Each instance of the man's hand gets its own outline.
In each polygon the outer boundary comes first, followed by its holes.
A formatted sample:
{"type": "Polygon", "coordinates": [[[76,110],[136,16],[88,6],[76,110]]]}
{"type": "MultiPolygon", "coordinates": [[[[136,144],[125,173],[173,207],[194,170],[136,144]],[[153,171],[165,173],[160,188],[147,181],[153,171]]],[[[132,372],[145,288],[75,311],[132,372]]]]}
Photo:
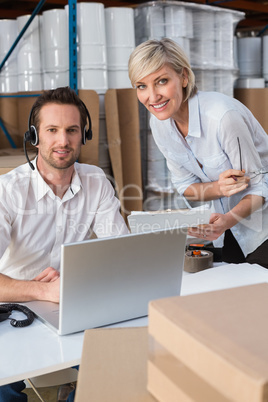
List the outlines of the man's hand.
{"type": "Polygon", "coordinates": [[[47,282],[51,282],[56,280],[58,279],[60,275],[59,272],[52,267],[48,267],[33,279],[35,281],[47,282]]]}
{"type": "Polygon", "coordinates": [[[249,176],[245,176],[245,170],[240,171],[242,170],[229,169],[229,170],[223,172],[219,175],[218,184],[220,192],[222,196],[229,197],[247,188],[250,180],[249,176]]]}
{"type": "Polygon", "coordinates": [[[46,300],[54,302],[59,303],[60,287],[60,276],[59,272],[52,267],[48,267],[33,279],[34,282],[38,282],[40,283],[39,296],[41,300],[46,300]]]}

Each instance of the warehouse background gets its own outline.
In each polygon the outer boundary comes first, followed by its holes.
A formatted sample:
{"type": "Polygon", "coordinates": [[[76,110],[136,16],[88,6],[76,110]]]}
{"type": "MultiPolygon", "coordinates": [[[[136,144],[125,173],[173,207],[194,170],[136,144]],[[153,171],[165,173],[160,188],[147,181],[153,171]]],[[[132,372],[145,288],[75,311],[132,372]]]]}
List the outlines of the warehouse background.
{"type": "MultiPolygon", "coordinates": [[[[217,91],[236,97],[248,105],[267,131],[267,115],[268,47],[268,3],[264,1],[165,1],[143,2],[112,1],[98,2],[83,1],[76,4],[75,60],[76,70],[75,84],[77,90],[89,109],[93,120],[94,141],[84,147],[79,162],[96,164],[102,167],[114,185],[126,216],[132,210],[154,210],[185,207],[184,203],[172,186],[165,160],[156,147],[149,128],[149,116],[146,110],[138,104],[135,93],[129,81],[127,68],[128,58],[135,46],[144,41],[153,38],[170,37],[180,44],[187,53],[196,76],[196,83],[200,90],[217,91]]],[[[23,137],[28,125],[28,115],[35,98],[42,90],[68,85],[74,81],[71,72],[73,62],[69,15],[69,5],[74,2],[59,0],[46,0],[42,5],[0,71],[0,116],[1,120],[0,141],[0,162],[2,167],[9,160],[12,167],[23,160],[24,156],[21,150],[23,137]]],[[[41,2],[35,1],[0,1],[0,62],[4,60],[14,43],[41,2]]]]}

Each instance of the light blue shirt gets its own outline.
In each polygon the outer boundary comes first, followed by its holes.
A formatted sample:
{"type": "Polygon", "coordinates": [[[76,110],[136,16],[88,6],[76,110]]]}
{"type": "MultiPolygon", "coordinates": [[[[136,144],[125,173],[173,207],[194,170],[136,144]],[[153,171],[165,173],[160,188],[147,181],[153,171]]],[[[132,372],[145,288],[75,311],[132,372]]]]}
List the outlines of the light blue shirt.
{"type": "MultiPolygon", "coordinates": [[[[167,165],[171,173],[171,178],[174,186],[181,195],[193,183],[217,181],[220,173],[229,169],[240,169],[240,157],[237,137],[239,137],[241,152],[241,159],[242,167],[251,178],[250,183],[247,189],[230,197],[225,197],[212,201],[212,207],[215,212],[226,214],[247,194],[256,194],[264,197],[266,201],[262,209],[254,212],[248,218],[241,221],[231,229],[245,256],[253,251],[268,238],[268,174],[255,175],[251,172],[267,171],[268,165],[268,136],[249,110],[237,100],[220,93],[199,91],[196,95],[189,100],[189,129],[188,134],[185,139],[177,128],[173,119],[161,121],[152,115],[150,121],[153,136],[157,145],[167,160],[167,165]]],[[[224,235],[214,241],[214,245],[218,247],[223,246],[224,235]]]]}

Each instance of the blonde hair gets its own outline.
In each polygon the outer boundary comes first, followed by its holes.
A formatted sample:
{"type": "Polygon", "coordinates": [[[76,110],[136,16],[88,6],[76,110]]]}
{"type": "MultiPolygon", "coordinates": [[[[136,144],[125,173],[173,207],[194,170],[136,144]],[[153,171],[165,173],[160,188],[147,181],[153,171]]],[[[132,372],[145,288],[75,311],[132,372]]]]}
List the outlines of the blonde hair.
{"type": "Polygon", "coordinates": [[[184,70],[187,70],[188,79],[188,83],[185,89],[185,100],[193,96],[197,92],[197,88],[195,84],[195,77],[187,57],[185,53],[176,42],[168,38],[164,38],[160,40],[147,40],[136,47],[130,56],[128,64],[129,77],[132,85],[134,88],[136,83],[146,76],[159,70],[167,63],[177,74],[182,75],[184,70]]]}

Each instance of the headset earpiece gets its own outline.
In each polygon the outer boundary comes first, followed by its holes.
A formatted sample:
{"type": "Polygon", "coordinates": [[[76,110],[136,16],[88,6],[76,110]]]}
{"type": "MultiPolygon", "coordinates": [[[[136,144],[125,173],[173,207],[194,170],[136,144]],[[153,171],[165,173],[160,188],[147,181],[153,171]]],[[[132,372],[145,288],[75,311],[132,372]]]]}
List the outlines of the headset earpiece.
{"type": "Polygon", "coordinates": [[[87,108],[83,101],[80,99],[82,104],[83,104],[85,110],[87,115],[88,122],[89,128],[88,126],[88,130],[86,126],[85,125],[82,135],[82,144],[85,145],[87,139],[88,140],[92,140],[92,135],[93,137],[92,131],[92,127],[91,118],[87,108]]]}
{"type": "Polygon", "coordinates": [[[25,133],[24,137],[24,141],[29,142],[34,146],[37,146],[39,142],[39,138],[35,126],[31,125],[29,128],[29,130],[25,133]]]}
{"type": "Polygon", "coordinates": [[[33,164],[32,163],[29,159],[26,147],[26,143],[29,142],[34,146],[38,145],[39,141],[39,139],[37,131],[34,125],[31,125],[31,121],[33,112],[33,108],[32,107],[28,120],[28,130],[26,133],[25,131],[23,145],[25,155],[29,165],[33,171],[35,169],[33,164]]]}

